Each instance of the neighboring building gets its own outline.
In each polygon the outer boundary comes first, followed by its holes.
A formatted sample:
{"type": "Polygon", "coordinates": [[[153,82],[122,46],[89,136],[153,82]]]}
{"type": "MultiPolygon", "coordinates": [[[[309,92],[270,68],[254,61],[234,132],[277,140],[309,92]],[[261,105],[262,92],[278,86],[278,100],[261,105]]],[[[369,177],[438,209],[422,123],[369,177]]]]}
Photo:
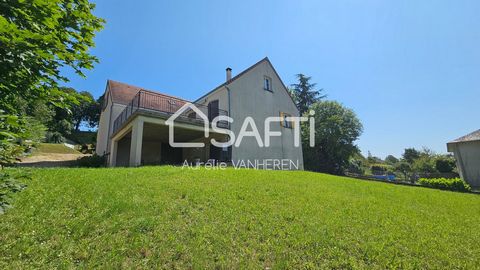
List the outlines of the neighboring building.
{"type": "MultiPolygon", "coordinates": [[[[273,131],[281,131],[282,135],[278,137],[271,137],[270,148],[259,147],[254,137],[244,137],[240,146],[222,149],[210,145],[210,139],[204,138],[204,121],[199,115],[190,109],[183,112],[175,122],[175,142],[203,142],[207,145],[202,148],[172,148],[168,142],[169,126],[166,125],[166,120],[188,101],[167,95],[118,82],[108,80],[98,130],[96,152],[100,155],[107,155],[109,166],[134,166],[152,164],[169,164],[182,163],[185,159],[189,162],[215,160],[238,162],[238,161],[275,159],[280,160],[291,160],[303,170],[303,160],[302,147],[294,147],[294,132],[292,122],[272,123],[269,128],[273,131]]],[[[208,117],[209,122],[218,115],[231,116],[235,120],[230,124],[223,122],[220,127],[232,130],[237,136],[245,118],[251,116],[264,141],[264,121],[266,117],[275,116],[285,117],[300,115],[286,87],[276,72],[268,58],[265,58],[234,77],[231,76],[231,69],[227,67],[225,82],[192,103],[208,117]]],[[[220,141],[228,140],[225,134],[213,131],[210,127],[210,136],[220,141]]]]}
{"type": "Polygon", "coordinates": [[[469,183],[471,187],[476,188],[480,188],[480,129],[469,134],[459,138],[451,142],[447,143],[447,148],[449,152],[453,152],[456,159],[457,168],[462,179],[469,183]]]}

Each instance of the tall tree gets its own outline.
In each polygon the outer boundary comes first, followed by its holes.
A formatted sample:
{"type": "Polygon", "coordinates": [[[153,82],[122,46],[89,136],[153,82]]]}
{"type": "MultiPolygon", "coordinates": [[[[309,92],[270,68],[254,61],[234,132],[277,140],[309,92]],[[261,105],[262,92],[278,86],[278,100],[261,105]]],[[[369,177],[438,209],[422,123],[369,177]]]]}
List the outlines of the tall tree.
{"type": "Polygon", "coordinates": [[[0,2],[0,72],[1,76],[0,81],[0,109],[9,114],[19,114],[20,103],[32,106],[39,98],[45,98],[59,106],[63,106],[64,93],[58,90],[58,82],[69,80],[60,74],[60,67],[69,66],[80,76],[84,76],[83,70],[93,68],[93,64],[99,61],[89,53],[89,48],[94,46],[94,36],[102,27],[104,20],[93,15],[92,12],[95,6],[87,0],[48,0],[28,1],[6,0],[0,2]]]}
{"type": "Polygon", "coordinates": [[[82,91],[77,94],[77,96],[78,104],[75,104],[71,109],[72,114],[73,126],[75,131],[79,131],[80,125],[84,122],[89,122],[92,113],[90,110],[94,108],[94,105],[96,102],[92,95],[88,92],[86,91],[82,91]]]}
{"type": "Polygon", "coordinates": [[[396,159],[396,157],[392,155],[389,155],[385,158],[385,162],[388,164],[393,165],[397,163],[399,161],[397,157],[396,159]]]}
{"type": "Polygon", "coordinates": [[[405,180],[409,179],[408,178],[409,173],[411,173],[412,169],[411,164],[405,161],[400,161],[394,164],[395,168],[395,169],[403,174],[405,180]]]}
{"type": "Polygon", "coordinates": [[[451,173],[455,171],[456,169],[456,163],[455,158],[451,155],[440,155],[436,158],[435,165],[437,170],[441,173],[451,173]]]}
{"type": "Polygon", "coordinates": [[[414,148],[406,148],[404,151],[403,155],[402,155],[404,160],[408,162],[409,164],[413,164],[414,161],[420,157],[420,152],[414,148]]]}
{"type": "Polygon", "coordinates": [[[98,126],[100,118],[101,111],[102,105],[104,101],[104,95],[101,95],[95,102],[91,104],[86,113],[87,115],[87,121],[90,128],[94,128],[98,126]]]}
{"type": "Polygon", "coordinates": [[[64,136],[68,135],[73,131],[79,131],[79,129],[82,124],[86,124],[94,128],[98,122],[98,117],[100,113],[100,106],[90,93],[86,91],[77,92],[75,89],[67,87],[62,87],[59,89],[73,99],[67,99],[64,101],[66,108],[57,107],[52,105],[49,107],[54,111],[54,115],[49,122],[45,123],[50,132],[56,132],[60,133],[64,136]]]}
{"type": "Polygon", "coordinates": [[[344,107],[340,103],[333,101],[323,101],[314,104],[309,108],[315,112],[315,146],[310,148],[309,141],[309,128],[308,124],[302,125],[302,131],[303,147],[305,168],[309,170],[338,174],[342,174],[349,164],[349,159],[359,152],[358,148],[354,143],[362,133],[362,124],[353,111],[344,107]]]}
{"type": "Polygon", "coordinates": [[[84,76],[83,70],[93,68],[94,63],[98,62],[97,58],[89,53],[89,48],[94,46],[94,34],[103,27],[104,20],[91,14],[95,6],[87,0],[40,0],[32,1],[2,0],[0,5],[0,114],[4,123],[0,130],[0,149],[5,159],[14,157],[18,151],[12,151],[6,156],[4,149],[12,149],[16,147],[25,148],[25,141],[30,141],[33,132],[28,133],[24,131],[33,126],[27,122],[27,114],[34,115],[32,108],[40,101],[60,107],[66,107],[65,99],[71,99],[68,95],[58,89],[59,82],[64,82],[69,80],[59,72],[62,67],[71,67],[79,76],[84,76]],[[3,119],[18,119],[14,121],[4,121],[3,119]]]}
{"type": "Polygon", "coordinates": [[[326,97],[326,95],[320,95],[321,92],[323,92],[323,89],[316,90],[316,83],[310,83],[311,77],[307,76],[303,74],[297,74],[298,83],[291,85],[291,92],[297,107],[301,115],[305,113],[311,105],[317,102],[326,97]]]}

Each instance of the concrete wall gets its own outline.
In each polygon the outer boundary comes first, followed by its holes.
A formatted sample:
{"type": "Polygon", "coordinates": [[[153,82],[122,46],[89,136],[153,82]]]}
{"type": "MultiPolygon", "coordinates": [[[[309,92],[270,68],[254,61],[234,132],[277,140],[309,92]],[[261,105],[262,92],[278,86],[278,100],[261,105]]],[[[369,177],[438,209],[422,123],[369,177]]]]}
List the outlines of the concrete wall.
{"type": "Polygon", "coordinates": [[[219,109],[224,110],[228,112],[229,105],[228,102],[228,94],[227,89],[226,87],[222,87],[222,88],[215,91],[204,98],[203,98],[197,102],[208,107],[208,103],[215,100],[219,100],[219,109]]]}
{"type": "Polygon", "coordinates": [[[105,101],[107,104],[104,110],[103,109],[100,115],[99,124],[97,134],[96,151],[97,155],[102,155],[106,154],[107,150],[108,136],[108,128],[110,120],[111,108],[112,102],[110,96],[105,95],[106,98],[105,101]]]}
{"type": "MultiPolygon", "coordinates": [[[[231,126],[231,130],[238,136],[242,125],[245,118],[249,116],[254,118],[256,126],[264,142],[264,119],[271,116],[280,116],[281,112],[289,114],[293,116],[298,116],[298,110],[288,94],[282,83],[269,63],[264,61],[231,83],[226,87],[223,87],[199,101],[206,105],[212,100],[219,99],[219,108],[228,110],[228,87],[230,90],[230,112],[234,122],[231,126]],[[272,80],[272,91],[264,90],[264,77],[267,76],[272,80]]],[[[294,142],[293,138],[294,130],[289,128],[282,127],[280,123],[272,123],[270,127],[271,131],[282,131],[282,137],[271,137],[270,147],[266,148],[259,147],[255,139],[251,137],[245,137],[239,147],[233,147],[232,152],[232,160],[235,162],[241,160],[248,161],[271,159],[289,159],[296,163],[298,159],[299,168],[303,170],[303,155],[301,147],[294,147],[294,142]]]]}
{"type": "Polygon", "coordinates": [[[459,169],[461,177],[473,187],[476,188],[480,188],[480,141],[473,141],[471,142],[466,142],[456,143],[452,145],[453,151],[457,162],[457,166],[459,169]]]}
{"type": "Polygon", "coordinates": [[[105,108],[101,113],[99,123],[97,134],[97,140],[96,151],[97,155],[102,155],[106,154],[110,152],[110,137],[113,131],[113,127],[115,119],[119,116],[126,106],[122,104],[112,103],[111,97],[108,92],[108,88],[105,95],[107,98],[106,100],[107,104],[105,108]]]}

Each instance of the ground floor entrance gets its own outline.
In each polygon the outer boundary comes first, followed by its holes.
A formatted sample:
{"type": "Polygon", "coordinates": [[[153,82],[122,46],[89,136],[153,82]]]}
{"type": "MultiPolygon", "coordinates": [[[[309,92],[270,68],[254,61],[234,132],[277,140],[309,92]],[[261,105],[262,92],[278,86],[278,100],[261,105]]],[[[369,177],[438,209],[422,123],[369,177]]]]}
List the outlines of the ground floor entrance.
{"type": "Polygon", "coordinates": [[[186,161],[190,163],[203,162],[210,160],[223,161],[227,161],[231,160],[231,148],[221,148],[211,145],[210,139],[214,138],[219,141],[226,141],[227,137],[223,134],[211,133],[209,138],[204,138],[203,126],[186,125],[175,127],[174,134],[174,138],[175,142],[191,142],[204,143],[204,147],[191,148],[191,147],[182,148],[169,146],[169,127],[162,122],[154,123],[148,121],[144,119],[135,119],[125,130],[124,132],[113,138],[111,143],[112,147],[109,162],[109,166],[128,166],[176,164],[181,164],[186,161]]]}

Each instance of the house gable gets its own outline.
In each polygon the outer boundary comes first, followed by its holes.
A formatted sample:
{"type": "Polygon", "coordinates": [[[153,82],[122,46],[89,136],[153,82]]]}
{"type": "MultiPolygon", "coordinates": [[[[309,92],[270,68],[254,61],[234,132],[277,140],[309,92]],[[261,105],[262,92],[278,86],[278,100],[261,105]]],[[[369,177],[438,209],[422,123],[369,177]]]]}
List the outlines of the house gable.
{"type": "MultiPolygon", "coordinates": [[[[261,115],[265,117],[270,116],[279,116],[279,110],[294,116],[298,116],[299,112],[288,90],[269,60],[266,58],[250,68],[240,76],[227,85],[231,90],[231,95],[232,109],[237,105],[242,106],[243,111],[252,113],[262,111],[261,115]],[[264,88],[264,81],[267,77],[271,85],[270,91],[264,88]],[[265,113],[269,110],[269,116],[265,113]],[[238,102],[234,99],[239,99],[238,102]]],[[[235,107],[235,112],[239,109],[235,107]]]]}
{"type": "MultiPolygon", "coordinates": [[[[268,59],[265,59],[249,68],[246,72],[242,72],[237,78],[224,86],[230,92],[231,116],[234,121],[231,125],[231,129],[235,134],[239,134],[243,121],[249,117],[254,119],[256,127],[260,134],[265,134],[265,120],[269,117],[279,117],[283,115],[299,116],[299,112],[287,90],[287,89],[268,59]],[[266,77],[270,79],[271,89],[265,89],[264,84],[264,80],[266,77]]],[[[241,145],[232,149],[232,160],[238,160],[267,159],[272,158],[298,160],[303,167],[302,149],[293,146],[294,129],[282,126],[280,122],[272,122],[269,127],[270,131],[280,131],[282,135],[278,137],[271,137],[270,144],[268,151],[258,145],[254,138],[250,137],[244,138],[241,145]]]]}
{"type": "Polygon", "coordinates": [[[212,90],[203,95],[194,102],[202,102],[202,100],[207,99],[211,95],[227,86],[228,87],[236,81],[243,78],[256,68],[262,65],[267,64],[270,68],[272,72],[270,73],[273,79],[277,80],[276,86],[276,90],[284,90],[287,95],[291,101],[294,106],[296,107],[295,103],[286,86],[283,82],[281,78],[268,58],[269,57],[265,57],[258,62],[249,67],[238,74],[231,79],[223,83],[212,90]]]}

